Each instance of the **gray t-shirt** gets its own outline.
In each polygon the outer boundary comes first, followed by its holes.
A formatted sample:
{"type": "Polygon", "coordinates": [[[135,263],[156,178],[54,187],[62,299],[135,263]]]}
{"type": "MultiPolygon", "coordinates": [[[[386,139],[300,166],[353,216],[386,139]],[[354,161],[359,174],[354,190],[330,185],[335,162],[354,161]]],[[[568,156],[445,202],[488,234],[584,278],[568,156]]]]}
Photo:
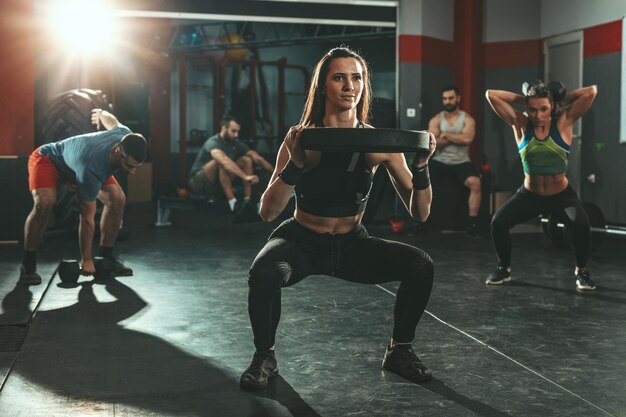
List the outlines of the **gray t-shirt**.
{"type": "Polygon", "coordinates": [[[230,159],[234,161],[244,155],[250,150],[248,146],[238,140],[222,140],[218,133],[217,134],[207,139],[195,159],[190,171],[190,178],[207,163],[214,159],[211,155],[211,150],[216,149],[222,150],[230,159]]]}
{"type": "MultiPolygon", "coordinates": [[[[442,148],[437,149],[433,159],[448,165],[454,165],[464,163],[470,161],[468,154],[468,145],[462,145],[454,143],[450,143],[442,148]]],[[[459,116],[454,125],[450,125],[445,117],[445,113],[442,111],[439,116],[440,122],[440,132],[457,133],[462,133],[465,123],[465,112],[461,111],[459,116]]]]}
{"type": "Polygon", "coordinates": [[[132,133],[125,125],[120,125],[110,130],[85,134],[68,138],[61,141],[44,145],[39,150],[39,155],[48,156],[58,171],[61,177],[76,184],[79,198],[83,201],[95,201],[98,193],[107,179],[112,175],[115,170],[109,159],[110,150],[127,134],[132,133]]]}

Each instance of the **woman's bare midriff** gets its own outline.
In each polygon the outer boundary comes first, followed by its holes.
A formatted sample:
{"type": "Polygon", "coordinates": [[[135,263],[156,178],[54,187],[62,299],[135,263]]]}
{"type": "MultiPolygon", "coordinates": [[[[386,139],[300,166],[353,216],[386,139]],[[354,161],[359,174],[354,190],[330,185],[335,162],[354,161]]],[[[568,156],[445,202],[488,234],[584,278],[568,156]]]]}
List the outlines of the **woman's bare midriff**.
{"type": "Polygon", "coordinates": [[[557,194],[563,191],[568,185],[568,180],[565,174],[549,175],[536,175],[532,176],[525,173],[524,187],[531,192],[544,196],[549,196],[557,194]]]}
{"type": "Polygon", "coordinates": [[[300,210],[296,210],[294,216],[297,222],[306,227],[320,234],[328,233],[333,234],[343,234],[352,231],[361,221],[363,213],[353,216],[334,218],[336,217],[321,217],[304,212],[300,210]]]}

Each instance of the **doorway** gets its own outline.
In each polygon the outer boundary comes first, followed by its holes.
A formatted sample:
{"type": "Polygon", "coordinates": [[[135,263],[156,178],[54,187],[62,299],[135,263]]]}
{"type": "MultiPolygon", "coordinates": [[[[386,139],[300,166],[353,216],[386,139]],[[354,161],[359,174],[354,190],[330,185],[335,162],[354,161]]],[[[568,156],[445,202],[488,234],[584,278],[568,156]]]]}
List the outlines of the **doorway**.
{"type": "MultiPolygon", "coordinates": [[[[582,87],[582,72],[583,68],[582,43],[583,42],[582,31],[578,31],[573,33],[558,36],[547,39],[544,44],[544,55],[545,59],[544,76],[544,82],[557,81],[561,81],[566,87],[568,92],[582,87]]],[[[582,188],[582,174],[581,133],[582,131],[581,118],[574,125],[571,145],[570,150],[568,178],[571,186],[578,194],[581,199],[585,198],[581,194],[582,188]]]]}

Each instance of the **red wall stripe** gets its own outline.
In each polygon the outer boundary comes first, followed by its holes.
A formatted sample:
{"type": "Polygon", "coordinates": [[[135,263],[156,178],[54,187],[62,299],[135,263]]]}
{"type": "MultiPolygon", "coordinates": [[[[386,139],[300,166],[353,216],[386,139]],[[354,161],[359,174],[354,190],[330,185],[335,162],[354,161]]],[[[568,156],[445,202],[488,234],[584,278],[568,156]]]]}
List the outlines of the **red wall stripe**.
{"type": "Polygon", "coordinates": [[[484,44],[484,68],[504,68],[521,67],[540,66],[543,62],[543,44],[542,40],[527,40],[523,41],[496,42],[484,44]]]}
{"type": "Polygon", "coordinates": [[[422,61],[422,47],[421,36],[417,35],[398,35],[398,43],[399,63],[418,63],[422,61]]]}
{"type": "Polygon", "coordinates": [[[423,36],[424,54],[424,63],[429,64],[445,66],[455,66],[456,49],[453,42],[423,36]]]}
{"type": "Polygon", "coordinates": [[[619,52],[622,50],[622,20],[616,21],[584,29],[583,34],[583,53],[584,57],[596,56],[610,53],[619,52]]]}
{"type": "MultiPolygon", "coordinates": [[[[529,40],[525,41],[496,42],[484,44],[484,68],[505,68],[531,66],[540,66],[543,62],[543,44],[542,40],[529,40]]],[[[595,26],[583,30],[583,51],[584,57],[596,56],[611,53],[620,52],[622,48],[622,21],[621,20],[595,26]]]]}
{"type": "Polygon", "coordinates": [[[27,155],[34,149],[34,88],[35,70],[34,66],[35,48],[35,43],[32,19],[33,11],[32,2],[25,2],[21,0],[5,0],[2,5],[2,13],[0,17],[0,55],[2,59],[0,66],[0,89],[2,93],[0,97],[0,155],[27,155]]]}
{"type": "Polygon", "coordinates": [[[454,43],[452,42],[419,35],[399,35],[398,40],[399,63],[420,63],[447,66],[454,66],[454,62],[455,50],[454,43]]]}

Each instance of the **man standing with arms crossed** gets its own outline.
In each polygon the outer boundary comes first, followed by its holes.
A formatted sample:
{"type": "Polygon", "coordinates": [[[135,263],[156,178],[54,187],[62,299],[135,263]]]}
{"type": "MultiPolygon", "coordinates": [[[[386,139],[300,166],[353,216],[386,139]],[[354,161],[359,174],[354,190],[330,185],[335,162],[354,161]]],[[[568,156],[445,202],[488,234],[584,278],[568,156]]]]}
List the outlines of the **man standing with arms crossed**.
{"type": "Polygon", "coordinates": [[[470,190],[468,202],[469,216],[467,227],[468,234],[475,237],[479,236],[477,228],[477,220],[481,199],[481,182],[478,172],[469,159],[468,148],[475,135],[475,120],[468,114],[458,108],[461,98],[458,86],[447,86],[442,89],[442,100],[444,109],[430,120],[428,130],[435,135],[437,142],[437,151],[431,159],[430,170],[432,177],[447,175],[451,175],[470,190]]]}

